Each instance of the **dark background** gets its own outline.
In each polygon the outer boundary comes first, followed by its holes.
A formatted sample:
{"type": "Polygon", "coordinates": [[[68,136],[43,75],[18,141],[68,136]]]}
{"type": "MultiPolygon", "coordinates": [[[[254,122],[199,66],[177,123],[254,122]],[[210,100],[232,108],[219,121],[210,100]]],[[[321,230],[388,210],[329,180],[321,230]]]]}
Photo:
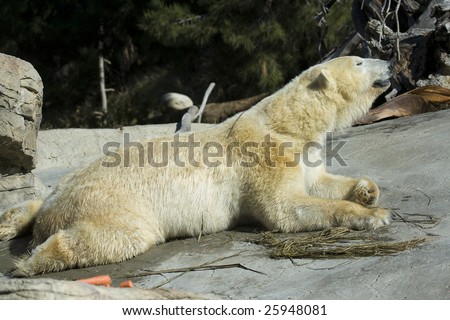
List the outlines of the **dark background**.
{"type": "MultiPolygon", "coordinates": [[[[74,1],[66,0],[3,0],[0,9],[0,52],[18,57],[32,63],[42,77],[44,85],[43,128],[120,126],[149,123],[163,111],[159,98],[166,92],[178,92],[190,96],[196,104],[200,103],[204,92],[211,81],[217,85],[208,101],[215,102],[234,100],[276,90],[300,72],[320,59],[318,47],[320,31],[314,18],[321,9],[321,0],[300,1],[278,0],[185,0],[181,1],[145,0],[74,1]],[[94,115],[101,110],[99,82],[99,42],[103,44],[102,54],[106,60],[106,87],[115,90],[108,93],[108,112],[105,120],[94,115]]],[[[327,18],[330,27],[325,42],[328,50],[338,45],[353,27],[351,19],[351,0],[343,0],[334,5],[327,18]]]]}

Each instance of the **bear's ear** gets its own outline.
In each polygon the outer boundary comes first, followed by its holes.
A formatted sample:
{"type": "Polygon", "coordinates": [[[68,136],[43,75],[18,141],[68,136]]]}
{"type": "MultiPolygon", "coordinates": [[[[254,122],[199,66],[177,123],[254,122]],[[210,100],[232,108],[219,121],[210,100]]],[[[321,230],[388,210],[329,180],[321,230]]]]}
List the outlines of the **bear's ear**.
{"type": "Polygon", "coordinates": [[[322,90],[328,88],[333,85],[332,84],[332,78],[330,72],[326,69],[321,69],[319,75],[312,81],[308,87],[313,90],[322,90]]]}

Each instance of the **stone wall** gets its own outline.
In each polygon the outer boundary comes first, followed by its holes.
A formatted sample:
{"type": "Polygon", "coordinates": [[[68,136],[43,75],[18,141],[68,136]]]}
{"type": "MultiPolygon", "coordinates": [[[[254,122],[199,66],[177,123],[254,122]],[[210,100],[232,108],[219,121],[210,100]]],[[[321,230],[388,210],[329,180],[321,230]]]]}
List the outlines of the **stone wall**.
{"type": "Polygon", "coordinates": [[[36,167],[36,146],[37,136],[42,116],[43,86],[41,78],[38,73],[31,64],[18,58],[0,53],[0,211],[12,205],[41,195],[43,188],[39,180],[31,171],[36,167]]]}

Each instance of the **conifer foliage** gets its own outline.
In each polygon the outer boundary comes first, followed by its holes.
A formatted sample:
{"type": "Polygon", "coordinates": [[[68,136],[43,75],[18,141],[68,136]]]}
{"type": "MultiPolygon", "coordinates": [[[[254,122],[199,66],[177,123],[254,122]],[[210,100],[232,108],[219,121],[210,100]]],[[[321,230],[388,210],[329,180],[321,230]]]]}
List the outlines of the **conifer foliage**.
{"type": "Polygon", "coordinates": [[[300,1],[279,0],[275,1],[247,0],[235,0],[223,1],[219,0],[183,1],[175,1],[153,0],[145,12],[140,25],[147,35],[155,41],[174,50],[178,49],[181,55],[180,60],[184,60],[195,74],[199,82],[214,81],[227,87],[223,89],[227,98],[275,89],[314,59],[316,47],[314,43],[316,39],[314,14],[318,9],[318,1],[310,1],[317,5],[307,5],[300,1]]]}
{"type": "MultiPolygon", "coordinates": [[[[306,68],[319,60],[318,47],[318,30],[314,17],[321,8],[322,0],[144,0],[76,1],[60,0],[24,1],[4,0],[0,9],[2,32],[0,36],[0,52],[13,55],[31,62],[42,76],[45,87],[43,127],[82,127],[131,125],[150,122],[151,118],[161,113],[160,98],[166,92],[174,91],[189,95],[197,103],[211,81],[217,84],[209,101],[218,102],[240,99],[275,90],[306,68]],[[108,102],[107,121],[97,121],[95,115],[100,109],[100,100],[98,63],[99,41],[102,41],[102,54],[108,63],[105,67],[106,87],[115,90],[107,92],[108,102]],[[100,40],[99,29],[105,30],[100,40]]],[[[333,7],[334,18],[330,14],[327,18],[330,25],[337,26],[329,29],[326,47],[331,48],[339,43],[352,25],[350,14],[351,0],[342,0],[333,7]]]]}

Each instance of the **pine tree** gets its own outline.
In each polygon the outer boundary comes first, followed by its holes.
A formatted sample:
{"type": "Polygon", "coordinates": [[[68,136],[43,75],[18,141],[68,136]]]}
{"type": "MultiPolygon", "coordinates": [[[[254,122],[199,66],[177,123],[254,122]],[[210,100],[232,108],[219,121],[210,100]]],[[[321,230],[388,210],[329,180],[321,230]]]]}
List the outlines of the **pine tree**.
{"type": "MultiPolygon", "coordinates": [[[[100,25],[104,26],[103,49],[105,58],[112,62],[106,68],[107,86],[115,89],[115,93],[108,93],[109,125],[120,126],[146,122],[160,111],[158,102],[161,95],[169,91],[176,91],[187,94],[195,101],[201,101],[205,89],[212,80],[217,83],[210,101],[226,101],[274,91],[307,67],[318,61],[318,30],[314,17],[322,0],[225,0],[120,0],[81,1],[58,0],[24,1],[4,0],[0,9],[2,32],[0,36],[0,52],[14,55],[31,62],[42,76],[45,86],[43,127],[91,126],[102,125],[92,120],[92,112],[100,110],[100,99],[98,87],[98,33],[100,25]]],[[[336,2],[327,18],[330,27],[351,25],[350,14],[351,0],[341,0],[336,2]]],[[[329,28],[326,42],[329,49],[338,44],[346,33],[346,29],[329,28]]]]}
{"type": "Polygon", "coordinates": [[[145,13],[140,25],[153,40],[163,46],[180,53],[180,59],[190,65],[195,64],[197,69],[181,68],[181,72],[190,72],[197,77],[194,82],[205,85],[208,81],[215,81],[226,87],[223,98],[234,98],[260,92],[273,90],[304,68],[317,57],[314,53],[316,49],[316,40],[314,14],[317,10],[317,5],[307,5],[298,1],[280,0],[276,1],[240,0],[203,0],[194,2],[153,0],[145,13]]]}

